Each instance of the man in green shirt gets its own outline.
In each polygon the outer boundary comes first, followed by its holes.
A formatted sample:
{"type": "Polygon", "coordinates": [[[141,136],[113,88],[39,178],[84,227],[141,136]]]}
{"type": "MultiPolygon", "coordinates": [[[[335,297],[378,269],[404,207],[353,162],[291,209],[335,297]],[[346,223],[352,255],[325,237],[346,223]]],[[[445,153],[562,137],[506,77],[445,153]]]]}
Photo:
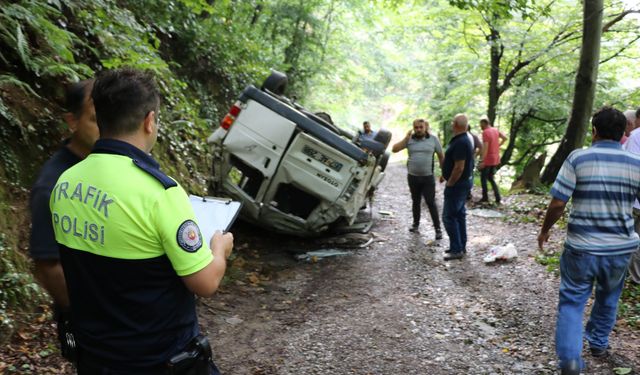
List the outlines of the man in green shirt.
{"type": "Polygon", "coordinates": [[[169,360],[191,349],[200,350],[198,360],[180,364],[199,367],[197,374],[217,374],[208,346],[199,336],[194,295],[209,296],[215,292],[225,272],[226,260],[233,247],[233,235],[216,233],[210,242],[202,237],[186,193],[174,180],[164,174],[149,153],[157,139],[158,128],[159,92],[152,78],[139,71],[124,69],[105,72],[97,77],[92,93],[100,136],[89,156],[61,175],[51,194],[50,204],[53,225],[68,288],[75,335],[79,353],[78,374],[174,374],[167,364],[169,360]]]}

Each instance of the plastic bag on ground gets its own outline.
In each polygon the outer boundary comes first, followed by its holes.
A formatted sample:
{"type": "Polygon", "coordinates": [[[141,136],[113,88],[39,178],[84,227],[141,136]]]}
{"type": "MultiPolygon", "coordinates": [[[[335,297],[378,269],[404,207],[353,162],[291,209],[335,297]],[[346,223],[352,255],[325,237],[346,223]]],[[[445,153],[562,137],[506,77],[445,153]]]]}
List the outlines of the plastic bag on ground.
{"type": "Polygon", "coordinates": [[[518,257],[517,251],[515,247],[512,243],[510,243],[504,246],[496,246],[492,247],[487,255],[483,259],[484,262],[487,263],[493,262],[497,260],[506,260],[518,257]]]}

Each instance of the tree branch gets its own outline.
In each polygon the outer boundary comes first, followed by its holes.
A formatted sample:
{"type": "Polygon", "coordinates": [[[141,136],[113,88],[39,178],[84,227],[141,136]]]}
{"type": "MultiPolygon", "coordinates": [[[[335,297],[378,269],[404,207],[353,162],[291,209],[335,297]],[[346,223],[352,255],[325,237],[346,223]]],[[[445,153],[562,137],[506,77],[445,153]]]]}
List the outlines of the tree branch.
{"type": "Polygon", "coordinates": [[[531,154],[535,154],[540,148],[551,145],[559,143],[561,140],[556,140],[538,144],[533,144],[528,148],[523,153],[517,160],[511,163],[512,162],[504,164],[506,165],[519,165],[531,154]]]}
{"type": "Polygon", "coordinates": [[[601,65],[618,56],[623,52],[629,47],[637,41],[640,40],[640,35],[637,35],[636,37],[624,46],[620,48],[617,52],[610,56],[600,61],[599,64],[601,65]]]}
{"type": "Polygon", "coordinates": [[[567,118],[551,119],[545,119],[535,115],[534,115],[529,116],[533,119],[546,123],[563,123],[567,121],[567,118]]]}
{"type": "MultiPolygon", "coordinates": [[[[570,37],[576,32],[574,31],[568,32],[570,25],[565,25],[565,27],[556,34],[546,47],[539,51],[531,57],[523,61],[518,58],[518,63],[506,74],[502,84],[498,88],[498,90],[501,94],[511,86],[511,82],[517,73],[554,48],[571,40],[570,37]]],[[[519,54],[523,51],[520,49],[519,54]]]]}
{"type": "Polygon", "coordinates": [[[614,16],[613,17],[613,18],[603,26],[602,31],[603,33],[608,31],[612,26],[619,22],[627,16],[627,15],[635,13],[640,13],[640,10],[626,10],[614,16]]]}

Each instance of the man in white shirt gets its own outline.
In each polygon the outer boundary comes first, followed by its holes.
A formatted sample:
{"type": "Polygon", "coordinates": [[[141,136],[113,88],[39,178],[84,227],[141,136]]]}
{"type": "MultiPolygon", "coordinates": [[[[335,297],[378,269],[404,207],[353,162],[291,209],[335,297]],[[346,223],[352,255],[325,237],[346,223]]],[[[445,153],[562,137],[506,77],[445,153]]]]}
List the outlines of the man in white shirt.
{"type": "MultiPolygon", "coordinates": [[[[624,112],[625,118],[626,116],[628,128],[630,123],[634,125],[624,146],[625,149],[635,154],[640,154],[640,108],[637,110],[628,110],[624,112]]],[[[636,251],[631,257],[629,268],[630,279],[636,284],[640,284],[640,251],[636,251]]],[[[635,231],[640,234],[640,204],[637,199],[636,200],[633,206],[633,214],[635,225],[635,231]]]]}

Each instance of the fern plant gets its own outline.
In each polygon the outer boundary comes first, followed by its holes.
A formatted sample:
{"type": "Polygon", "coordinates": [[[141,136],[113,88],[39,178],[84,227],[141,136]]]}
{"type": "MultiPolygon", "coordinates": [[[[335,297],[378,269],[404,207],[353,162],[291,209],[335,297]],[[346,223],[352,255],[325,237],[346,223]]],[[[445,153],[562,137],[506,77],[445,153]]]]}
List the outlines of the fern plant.
{"type": "Polygon", "coordinates": [[[35,282],[27,267],[21,266],[24,261],[16,258],[19,255],[5,245],[4,235],[0,233],[0,345],[5,340],[11,336],[11,332],[16,328],[16,321],[25,320],[20,318],[25,312],[30,310],[47,300],[47,296],[43,289],[35,282]]]}
{"type": "Polygon", "coordinates": [[[73,49],[79,43],[79,38],[65,28],[66,22],[62,10],[64,2],[47,2],[32,0],[15,2],[0,1],[0,41],[4,47],[0,53],[0,58],[7,64],[12,61],[11,54],[17,56],[24,67],[38,76],[49,76],[62,77],[73,80],[92,75],[92,70],[87,65],[75,62],[73,49]]]}

